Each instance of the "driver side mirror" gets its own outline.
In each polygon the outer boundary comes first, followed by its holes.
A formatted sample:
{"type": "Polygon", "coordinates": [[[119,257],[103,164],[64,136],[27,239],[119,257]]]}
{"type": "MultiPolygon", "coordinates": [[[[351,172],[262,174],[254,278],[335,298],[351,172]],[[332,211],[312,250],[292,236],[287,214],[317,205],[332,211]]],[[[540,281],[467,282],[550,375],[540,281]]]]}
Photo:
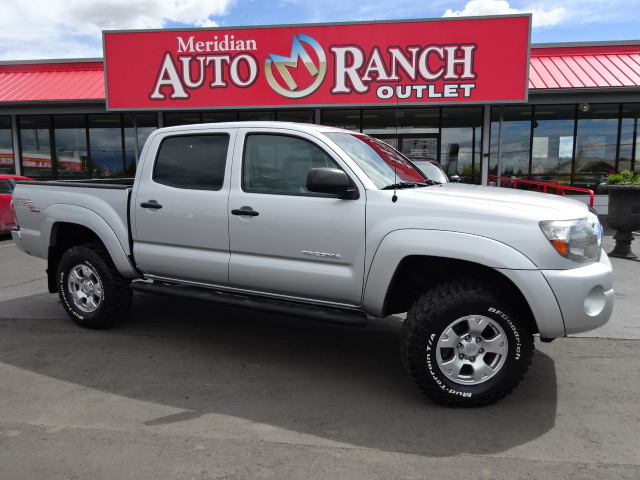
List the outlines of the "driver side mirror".
{"type": "Polygon", "coordinates": [[[306,186],[309,191],[319,193],[337,195],[342,199],[354,199],[359,198],[358,191],[351,183],[349,178],[345,172],[336,168],[326,168],[312,168],[308,173],[306,186]]]}

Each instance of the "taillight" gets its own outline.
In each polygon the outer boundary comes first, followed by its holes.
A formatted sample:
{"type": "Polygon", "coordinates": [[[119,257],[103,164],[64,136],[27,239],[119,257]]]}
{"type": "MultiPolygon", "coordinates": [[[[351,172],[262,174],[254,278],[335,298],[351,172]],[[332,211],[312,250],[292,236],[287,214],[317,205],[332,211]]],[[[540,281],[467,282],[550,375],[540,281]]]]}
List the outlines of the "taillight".
{"type": "Polygon", "coordinates": [[[17,225],[18,223],[14,205],[14,201],[13,197],[12,197],[9,204],[10,210],[12,211],[14,218],[14,224],[17,225]]]}

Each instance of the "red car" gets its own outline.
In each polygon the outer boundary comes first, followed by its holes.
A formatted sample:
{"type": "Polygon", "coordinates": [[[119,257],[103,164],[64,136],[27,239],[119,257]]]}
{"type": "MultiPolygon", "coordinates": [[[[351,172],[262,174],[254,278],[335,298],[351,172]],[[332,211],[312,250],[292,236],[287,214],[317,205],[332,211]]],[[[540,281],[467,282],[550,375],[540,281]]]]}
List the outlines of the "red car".
{"type": "Polygon", "coordinates": [[[10,207],[13,191],[17,180],[27,180],[32,181],[34,180],[28,177],[6,174],[0,174],[0,236],[10,232],[11,228],[15,226],[15,219],[14,214],[10,207]]]}

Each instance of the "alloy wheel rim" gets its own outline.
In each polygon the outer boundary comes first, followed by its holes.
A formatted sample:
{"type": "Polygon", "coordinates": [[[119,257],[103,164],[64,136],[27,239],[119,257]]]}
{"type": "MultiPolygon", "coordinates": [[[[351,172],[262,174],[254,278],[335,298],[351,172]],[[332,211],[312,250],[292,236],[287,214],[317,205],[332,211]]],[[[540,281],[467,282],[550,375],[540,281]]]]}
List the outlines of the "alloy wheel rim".
{"type": "Polygon", "coordinates": [[[95,312],[100,306],[102,301],[103,295],[102,283],[94,269],[85,264],[79,264],[71,269],[68,278],[68,290],[75,306],[80,310],[87,313],[95,312]]]}
{"type": "Polygon", "coordinates": [[[451,323],[443,332],[438,339],[436,346],[436,356],[438,366],[448,379],[458,384],[471,386],[483,383],[494,377],[503,367],[507,357],[508,349],[508,341],[504,330],[494,319],[481,315],[470,315],[458,319],[451,323]]]}

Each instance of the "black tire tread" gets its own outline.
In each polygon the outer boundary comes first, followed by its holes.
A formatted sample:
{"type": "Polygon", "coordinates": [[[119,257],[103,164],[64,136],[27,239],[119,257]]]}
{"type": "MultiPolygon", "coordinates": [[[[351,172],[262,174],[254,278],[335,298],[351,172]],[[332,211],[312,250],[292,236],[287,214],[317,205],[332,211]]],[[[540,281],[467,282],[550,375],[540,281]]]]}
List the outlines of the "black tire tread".
{"type": "MultiPolygon", "coordinates": [[[[72,319],[82,327],[93,329],[104,329],[112,327],[124,321],[132,303],[133,293],[129,286],[129,281],[122,276],[115,266],[107,250],[101,243],[76,245],[64,253],[59,263],[59,267],[63,268],[67,260],[75,256],[87,259],[104,272],[99,272],[104,289],[109,291],[108,300],[102,304],[98,315],[92,315],[88,318],[81,319],[70,312],[64,299],[65,289],[60,287],[59,292],[64,308],[72,319]]],[[[57,277],[60,278],[60,272],[57,277]]]]}
{"type": "MultiPolygon", "coordinates": [[[[490,284],[474,279],[455,279],[443,283],[432,288],[418,298],[409,310],[401,328],[400,343],[400,349],[402,361],[406,369],[423,393],[436,402],[451,407],[477,407],[493,404],[510,394],[525,376],[529,366],[532,362],[534,347],[533,335],[526,329],[526,323],[520,335],[522,342],[521,359],[518,364],[519,368],[504,388],[492,395],[483,397],[478,400],[451,396],[439,389],[434,388],[424,380],[427,375],[425,368],[416,361],[424,350],[424,342],[429,332],[429,322],[451,308],[469,301],[483,300],[496,304],[509,305],[509,301],[502,296],[497,288],[490,284]]],[[[517,312],[515,308],[510,308],[512,312],[517,312]]]]}

